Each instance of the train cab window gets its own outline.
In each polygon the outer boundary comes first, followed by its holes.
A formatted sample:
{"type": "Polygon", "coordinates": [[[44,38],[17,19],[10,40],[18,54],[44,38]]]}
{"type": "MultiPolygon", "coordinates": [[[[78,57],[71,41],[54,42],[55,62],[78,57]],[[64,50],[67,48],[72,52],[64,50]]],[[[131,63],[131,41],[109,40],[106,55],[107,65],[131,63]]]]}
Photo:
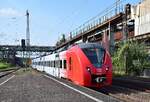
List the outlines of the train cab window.
{"type": "Polygon", "coordinates": [[[97,68],[100,68],[101,67],[103,62],[104,52],[105,52],[103,48],[84,48],[82,49],[84,53],[88,58],[93,65],[97,68]]]}
{"type": "Polygon", "coordinates": [[[66,60],[64,60],[63,63],[63,68],[66,69],[66,60]]]}

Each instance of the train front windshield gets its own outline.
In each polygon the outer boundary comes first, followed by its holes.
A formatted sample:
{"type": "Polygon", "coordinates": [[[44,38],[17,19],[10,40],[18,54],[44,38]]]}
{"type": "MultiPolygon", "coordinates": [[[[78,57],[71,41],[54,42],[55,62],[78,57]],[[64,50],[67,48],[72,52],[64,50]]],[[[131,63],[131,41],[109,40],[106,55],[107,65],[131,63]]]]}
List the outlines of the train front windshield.
{"type": "Polygon", "coordinates": [[[84,48],[82,49],[85,54],[93,65],[97,68],[100,68],[101,67],[103,62],[104,52],[105,52],[103,48],[84,48]]]}

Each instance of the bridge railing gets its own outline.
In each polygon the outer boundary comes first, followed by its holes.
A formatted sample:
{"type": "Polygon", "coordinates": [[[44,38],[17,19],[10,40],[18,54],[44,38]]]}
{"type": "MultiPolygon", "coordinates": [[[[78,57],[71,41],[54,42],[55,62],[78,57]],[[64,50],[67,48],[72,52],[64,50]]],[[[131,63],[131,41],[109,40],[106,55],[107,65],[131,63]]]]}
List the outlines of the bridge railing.
{"type": "Polygon", "coordinates": [[[69,40],[77,36],[90,30],[93,29],[99,25],[103,24],[103,23],[112,17],[113,17],[118,14],[122,12],[124,12],[124,8],[126,3],[125,1],[127,0],[119,0],[116,2],[108,8],[103,11],[96,16],[86,22],[74,30],[72,31],[67,35],[66,36],[67,40],[69,40]]]}

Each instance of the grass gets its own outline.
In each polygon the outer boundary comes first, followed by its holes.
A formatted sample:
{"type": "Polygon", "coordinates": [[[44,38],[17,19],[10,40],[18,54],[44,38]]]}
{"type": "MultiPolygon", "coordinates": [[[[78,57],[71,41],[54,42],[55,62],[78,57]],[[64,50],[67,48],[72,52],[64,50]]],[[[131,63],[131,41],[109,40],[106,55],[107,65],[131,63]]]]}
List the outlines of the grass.
{"type": "Polygon", "coordinates": [[[114,77],[127,76],[127,75],[124,69],[116,68],[118,67],[113,67],[113,75],[114,77]]]}
{"type": "Polygon", "coordinates": [[[114,78],[115,77],[127,76],[125,72],[124,71],[120,72],[122,71],[114,71],[113,74],[114,78]]]}
{"type": "Polygon", "coordinates": [[[12,66],[11,65],[11,64],[4,62],[0,62],[0,70],[6,69],[12,66]]]}

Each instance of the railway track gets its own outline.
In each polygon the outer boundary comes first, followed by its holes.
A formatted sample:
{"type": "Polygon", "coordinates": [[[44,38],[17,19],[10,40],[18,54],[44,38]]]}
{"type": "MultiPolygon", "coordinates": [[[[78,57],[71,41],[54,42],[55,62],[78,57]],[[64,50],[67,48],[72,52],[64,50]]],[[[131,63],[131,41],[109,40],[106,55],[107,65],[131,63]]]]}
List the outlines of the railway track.
{"type": "Polygon", "coordinates": [[[10,74],[20,69],[18,68],[13,68],[11,69],[1,70],[0,73],[0,78],[1,78],[10,74]]]}
{"type": "Polygon", "coordinates": [[[115,78],[114,80],[113,78],[113,85],[115,85],[125,87],[136,90],[144,92],[150,93],[150,79],[139,79],[141,78],[137,79],[128,79],[124,78],[126,79],[122,78],[123,79],[119,78],[115,78]]]}
{"type": "Polygon", "coordinates": [[[150,94],[146,92],[143,92],[141,91],[128,88],[114,85],[110,86],[112,87],[108,87],[104,89],[109,93],[109,95],[122,100],[126,102],[150,102],[150,94]]]}
{"type": "Polygon", "coordinates": [[[114,97],[126,102],[150,102],[150,82],[148,80],[150,79],[142,79],[138,80],[137,78],[137,80],[133,79],[134,80],[129,79],[125,79],[125,80],[120,78],[118,79],[113,79],[113,85],[109,87],[106,87],[99,90],[95,90],[101,92],[105,94],[107,94],[114,97]]]}

